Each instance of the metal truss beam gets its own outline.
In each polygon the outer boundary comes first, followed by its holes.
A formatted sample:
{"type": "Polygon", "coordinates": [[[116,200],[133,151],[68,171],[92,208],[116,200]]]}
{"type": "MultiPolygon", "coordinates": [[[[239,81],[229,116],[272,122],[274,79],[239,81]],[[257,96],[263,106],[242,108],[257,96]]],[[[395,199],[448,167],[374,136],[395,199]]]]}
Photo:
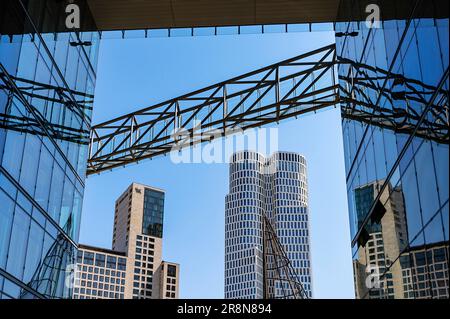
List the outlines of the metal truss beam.
{"type": "Polygon", "coordinates": [[[210,141],[215,137],[228,135],[239,129],[243,130],[267,124],[336,105],[337,87],[334,83],[334,74],[335,48],[333,44],[231,79],[117,118],[92,127],[88,166],[88,174],[96,173],[162,154],[206,141],[210,141]]]}
{"type": "Polygon", "coordinates": [[[309,298],[296,271],[292,265],[279,239],[269,218],[264,214],[263,221],[263,264],[263,278],[264,276],[263,289],[264,299],[307,299],[309,298]]]}
{"type": "Polygon", "coordinates": [[[97,173],[214,139],[219,136],[225,136],[240,130],[258,127],[285,119],[313,112],[340,104],[342,117],[386,129],[408,134],[415,132],[416,136],[442,143],[448,143],[448,91],[440,90],[440,100],[432,107],[431,116],[421,123],[419,129],[415,130],[421,115],[421,109],[436,88],[414,79],[408,79],[398,74],[392,74],[384,70],[336,57],[334,44],[324,47],[179,97],[166,101],[94,126],[91,131],[89,156],[87,174],[97,173]],[[335,76],[334,72],[336,64],[347,64],[349,69],[349,76],[339,78],[339,85],[335,83],[335,76]],[[387,78],[392,85],[384,89],[380,84],[387,78]],[[375,105],[378,95],[382,95],[382,104],[375,105]]]}
{"type": "Polygon", "coordinates": [[[357,121],[382,128],[391,130],[397,133],[412,134],[417,126],[415,136],[445,144],[449,144],[449,124],[448,89],[438,89],[434,86],[425,84],[416,79],[409,79],[400,74],[392,73],[382,69],[354,62],[347,59],[338,59],[337,63],[348,65],[348,76],[339,76],[340,92],[339,100],[341,104],[342,118],[357,121]],[[432,96],[436,91],[437,97],[431,106],[426,118],[419,123],[425,107],[432,96]],[[380,101],[377,106],[375,103],[380,96],[380,101]],[[387,86],[381,85],[386,81],[387,86]]]}
{"type": "Polygon", "coordinates": [[[178,97],[137,111],[94,126],[90,130],[81,117],[92,109],[93,96],[55,86],[10,76],[2,66],[0,70],[0,89],[6,92],[12,103],[6,103],[11,107],[0,114],[0,127],[13,130],[38,134],[82,144],[90,144],[87,174],[94,174],[208,141],[243,130],[261,126],[340,105],[342,118],[406,134],[414,134],[418,137],[445,144],[449,144],[448,88],[438,90],[432,85],[378,68],[337,57],[333,44],[178,97]],[[425,119],[420,121],[424,106],[435,91],[438,95],[425,119]],[[346,76],[339,76],[339,84],[335,83],[335,66],[346,67],[346,76]],[[67,125],[64,115],[70,113],[75,115],[76,125],[67,125]],[[26,110],[12,110],[15,98],[26,106],[26,110]],[[59,114],[55,121],[51,114],[59,114]]]}
{"type": "Polygon", "coordinates": [[[2,65],[0,65],[0,89],[8,101],[6,104],[7,108],[0,113],[0,128],[47,136],[53,138],[81,144],[89,144],[90,120],[86,114],[92,112],[93,95],[87,94],[80,92],[49,84],[46,84],[10,75],[2,65]]]}

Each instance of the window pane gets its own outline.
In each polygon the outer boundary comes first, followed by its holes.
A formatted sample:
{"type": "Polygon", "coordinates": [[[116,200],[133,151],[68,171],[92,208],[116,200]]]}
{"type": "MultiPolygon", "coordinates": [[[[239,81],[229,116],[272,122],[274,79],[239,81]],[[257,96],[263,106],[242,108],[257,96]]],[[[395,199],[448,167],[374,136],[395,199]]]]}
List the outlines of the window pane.
{"type": "Polygon", "coordinates": [[[0,189],[0,204],[1,202],[0,211],[0,268],[5,268],[7,252],[8,252],[8,248],[13,217],[13,209],[14,205],[12,200],[2,191],[0,189]]]}
{"type": "MultiPolygon", "coordinates": [[[[74,191],[74,187],[72,183],[67,179],[66,178],[64,185],[63,197],[62,200],[61,213],[60,217],[59,224],[65,230],[68,225],[69,218],[72,212],[73,199],[74,191]]],[[[71,235],[71,229],[67,229],[68,234],[71,235]]]]}
{"type": "Polygon", "coordinates": [[[28,134],[25,143],[24,154],[22,162],[21,172],[20,177],[20,183],[31,196],[35,195],[34,194],[34,188],[36,180],[38,164],[37,156],[38,156],[40,149],[40,141],[38,137],[32,134],[28,134]]]}
{"type": "Polygon", "coordinates": [[[102,254],[97,253],[95,256],[95,265],[100,267],[104,267],[105,265],[105,256],[106,255],[102,254]]]}
{"type": "Polygon", "coordinates": [[[7,265],[6,270],[21,280],[22,278],[26,251],[30,218],[20,207],[16,206],[14,217],[13,227],[11,237],[9,251],[7,265]]]}
{"type": "Polygon", "coordinates": [[[9,130],[7,134],[5,145],[5,149],[9,151],[4,153],[3,158],[2,165],[17,181],[19,177],[20,168],[24,145],[25,135],[14,131],[9,130]]]}
{"type": "Polygon", "coordinates": [[[116,264],[117,258],[114,256],[107,256],[107,268],[115,269],[116,268],[116,264]]]}
{"type": "Polygon", "coordinates": [[[52,167],[53,159],[50,153],[46,147],[42,147],[40,155],[38,175],[36,184],[35,199],[46,211],[48,207],[48,202],[52,171],[52,167]]]}
{"type": "Polygon", "coordinates": [[[50,196],[48,212],[55,221],[59,221],[59,217],[61,209],[61,205],[63,185],[64,174],[60,166],[55,164],[53,170],[53,174],[51,184],[50,196]]]}
{"type": "Polygon", "coordinates": [[[29,282],[36,271],[40,261],[42,252],[44,234],[44,230],[36,223],[33,220],[31,223],[29,239],[26,258],[24,278],[24,282],[27,283],[29,282]]]}

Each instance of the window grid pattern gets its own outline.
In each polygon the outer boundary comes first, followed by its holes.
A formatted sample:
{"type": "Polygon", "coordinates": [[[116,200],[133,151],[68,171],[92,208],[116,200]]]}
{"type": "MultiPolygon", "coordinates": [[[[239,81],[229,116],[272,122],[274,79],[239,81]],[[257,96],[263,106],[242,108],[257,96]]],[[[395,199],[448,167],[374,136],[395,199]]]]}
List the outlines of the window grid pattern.
{"type": "MultiPolygon", "coordinates": [[[[34,290],[47,298],[70,298],[73,292],[64,285],[67,274],[64,266],[74,263],[76,248],[74,244],[78,241],[87,155],[87,145],[57,139],[52,136],[42,135],[32,130],[28,132],[0,129],[0,173],[1,197],[9,196],[4,207],[3,197],[0,212],[0,268],[15,278],[6,285],[0,282],[0,298],[4,296],[19,298],[34,290]],[[51,266],[56,259],[64,261],[58,269],[51,266]],[[27,286],[30,290],[20,288],[27,286]]],[[[37,32],[13,35],[0,34],[0,62],[2,69],[15,79],[16,85],[40,96],[26,95],[24,100],[15,98],[0,79],[0,113],[28,118],[33,118],[27,108],[28,103],[44,119],[50,123],[77,129],[84,127],[79,115],[62,102],[55,90],[42,90],[41,84],[61,88],[64,93],[73,90],[87,95],[77,98],[78,104],[88,106],[80,109],[89,124],[91,113],[92,99],[95,83],[95,68],[97,59],[99,32],[71,32],[57,33],[47,31],[41,34],[38,28],[37,32]],[[81,41],[91,41],[90,47],[71,46],[70,42],[81,41]]],[[[55,25],[60,19],[55,8],[59,4],[51,1],[42,1],[26,5],[27,12],[9,12],[10,6],[6,5],[4,15],[9,17],[9,22],[18,30],[24,30],[24,24],[31,25],[27,19],[31,18],[36,27],[55,25]]],[[[90,18],[85,11],[86,22],[90,18]]],[[[19,5],[17,10],[24,10],[19,5]]]]}
{"type": "Polygon", "coordinates": [[[177,269],[178,267],[179,266],[165,263],[162,266],[162,272],[163,272],[165,276],[161,276],[162,281],[161,286],[160,288],[163,289],[161,295],[167,299],[173,299],[177,298],[177,269]],[[165,279],[166,277],[165,282],[164,281],[164,277],[165,279]]]}
{"type": "MultiPolygon", "coordinates": [[[[263,245],[262,218],[265,213],[272,222],[277,235],[308,295],[311,296],[311,273],[310,262],[307,197],[306,163],[303,157],[294,153],[280,152],[267,159],[259,153],[246,151],[233,154],[230,166],[230,190],[225,199],[225,298],[263,298],[263,245]]],[[[276,296],[282,296],[281,286],[267,288],[275,291],[276,296]]]]}
{"type": "Polygon", "coordinates": [[[155,239],[150,236],[142,235],[137,235],[136,243],[136,247],[133,282],[133,290],[132,299],[146,299],[156,297],[154,294],[154,284],[154,275],[156,270],[154,262],[155,246],[155,239]]]}
{"type": "MultiPolygon", "coordinates": [[[[431,258],[425,258],[428,269],[416,268],[414,262],[416,254],[424,250],[431,255],[436,247],[440,247],[445,264],[449,262],[449,174],[449,145],[380,128],[345,118],[342,123],[351,233],[354,243],[352,247],[356,298],[441,298],[449,295],[448,280],[434,281],[437,276],[433,271],[448,279],[448,270],[435,270],[435,266],[440,267],[441,263],[431,258]],[[393,285],[378,288],[365,284],[369,274],[368,267],[372,266],[366,248],[372,237],[381,234],[385,258],[383,266],[376,259],[374,265],[380,268],[381,281],[391,276],[393,285]],[[421,278],[417,274],[417,269],[421,269],[421,278]],[[364,197],[361,191],[366,188],[364,197]]],[[[449,88],[448,78],[443,77],[449,63],[448,46],[449,18],[419,18],[424,16],[432,17],[441,10],[439,2],[433,1],[428,2],[412,1],[402,9],[407,19],[382,21],[379,28],[367,28],[362,15],[364,9],[358,0],[342,0],[339,15],[346,18],[336,25],[336,31],[349,35],[336,38],[336,53],[345,58],[375,67],[366,74],[373,79],[379,77],[375,68],[381,68],[436,88],[442,82],[442,89],[448,92],[449,88]]],[[[424,101],[405,99],[391,99],[370,90],[366,93],[368,98],[381,107],[389,109],[397,108],[422,115],[434,91],[430,90],[424,101]]],[[[388,92],[404,91],[405,86],[392,79],[384,82],[376,81],[375,85],[384,86],[388,92]]],[[[338,65],[339,76],[352,76],[347,65],[338,65]]],[[[440,107],[448,105],[448,99],[433,102],[440,107]]],[[[434,116],[429,111],[425,116],[431,120],[434,116]]]]}

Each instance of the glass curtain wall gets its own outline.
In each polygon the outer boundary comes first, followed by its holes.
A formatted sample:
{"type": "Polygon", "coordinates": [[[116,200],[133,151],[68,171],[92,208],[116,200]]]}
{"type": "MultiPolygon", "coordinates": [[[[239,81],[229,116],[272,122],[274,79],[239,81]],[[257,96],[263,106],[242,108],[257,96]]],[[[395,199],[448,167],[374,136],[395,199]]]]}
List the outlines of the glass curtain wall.
{"type": "Polygon", "coordinates": [[[374,105],[385,114],[397,113],[402,116],[384,122],[378,121],[374,113],[367,115],[365,121],[343,119],[343,131],[352,245],[356,298],[449,298],[448,262],[449,258],[449,196],[448,91],[449,87],[448,70],[449,59],[448,52],[449,30],[448,3],[443,1],[369,1],[379,7],[382,22],[376,27],[369,27],[365,20],[371,10],[364,1],[342,0],[339,11],[339,17],[342,22],[336,24],[336,44],[338,57],[353,62],[339,65],[338,73],[342,96],[348,96],[357,101],[356,106],[364,111],[367,104],[374,105]],[[446,136],[438,136],[440,124],[447,127],[446,136]],[[389,19],[383,19],[383,14],[387,15],[389,10],[389,19]]]}
{"type": "MultiPolygon", "coordinates": [[[[90,119],[92,109],[99,34],[95,32],[81,32],[63,31],[66,1],[46,0],[21,1],[3,0],[0,5],[0,118],[0,219],[0,298],[70,298],[72,293],[70,282],[65,280],[71,273],[71,265],[75,264],[75,255],[78,238],[85,177],[90,119]]],[[[81,20],[83,24],[93,23],[86,6],[81,6],[81,20]]]]}

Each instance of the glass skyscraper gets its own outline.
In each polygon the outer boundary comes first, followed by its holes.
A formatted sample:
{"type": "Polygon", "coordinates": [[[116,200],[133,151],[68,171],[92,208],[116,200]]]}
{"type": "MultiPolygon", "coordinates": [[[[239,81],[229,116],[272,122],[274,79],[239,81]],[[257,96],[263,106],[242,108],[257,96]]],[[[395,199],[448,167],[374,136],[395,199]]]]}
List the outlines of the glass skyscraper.
{"type": "Polygon", "coordinates": [[[347,118],[343,120],[343,132],[353,258],[356,298],[449,298],[449,277],[448,273],[449,251],[449,187],[448,183],[449,165],[448,131],[446,140],[438,137],[440,123],[448,124],[449,57],[448,52],[449,30],[448,5],[441,1],[376,1],[382,20],[379,25],[367,24],[366,1],[342,0],[340,4],[338,20],[345,21],[336,24],[336,48],[338,56],[353,62],[339,64],[338,71],[342,97],[350,96],[355,99],[363,111],[366,104],[376,104],[386,114],[408,114],[415,122],[399,116],[390,122],[379,123],[378,114],[366,114],[364,122],[347,118]],[[363,82],[370,85],[359,86],[363,82]]]}
{"type": "MultiPolygon", "coordinates": [[[[75,262],[84,187],[90,120],[92,110],[99,32],[64,32],[65,2],[39,0],[27,1],[5,0],[0,3],[0,111],[2,124],[0,130],[0,298],[69,298],[72,294],[72,287],[65,282],[72,273],[75,262]],[[3,128],[6,122],[9,129],[3,128]]],[[[90,23],[89,11],[81,9],[82,21],[85,26],[90,23]]]]}
{"type": "Polygon", "coordinates": [[[296,274],[296,279],[301,282],[308,297],[312,297],[308,208],[308,201],[305,157],[298,154],[287,152],[276,152],[269,159],[258,153],[250,151],[244,151],[233,154],[230,165],[229,193],[225,200],[225,298],[264,298],[266,294],[272,298],[278,298],[283,296],[283,290],[287,290],[287,282],[280,280],[272,280],[267,278],[274,278],[275,262],[272,255],[266,258],[267,264],[265,268],[263,261],[264,255],[264,215],[270,222],[279,241],[291,263],[296,274]],[[269,268],[268,273],[264,274],[264,270],[269,268]],[[268,282],[266,286],[264,291],[264,281],[268,282]]]}

